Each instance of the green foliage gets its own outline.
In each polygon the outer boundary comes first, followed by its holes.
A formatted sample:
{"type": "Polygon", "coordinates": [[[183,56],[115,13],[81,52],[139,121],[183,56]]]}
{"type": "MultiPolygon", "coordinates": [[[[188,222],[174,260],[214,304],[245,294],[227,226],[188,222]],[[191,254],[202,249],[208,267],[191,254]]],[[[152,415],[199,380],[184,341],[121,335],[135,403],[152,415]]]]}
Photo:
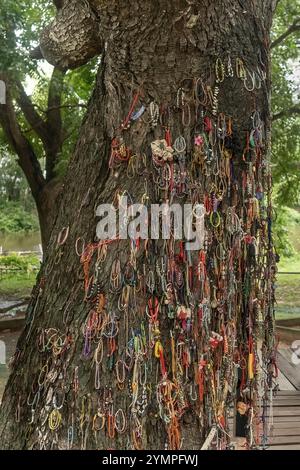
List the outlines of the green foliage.
{"type": "Polygon", "coordinates": [[[35,209],[32,197],[25,178],[20,166],[18,164],[15,156],[11,152],[7,146],[0,145],[0,206],[12,201],[17,202],[22,202],[22,205],[26,211],[31,212],[35,209]]]}
{"type": "Polygon", "coordinates": [[[74,149],[77,140],[79,128],[86,111],[86,105],[90,98],[96,74],[97,66],[99,59],[95,58],[88,64],[83,66],[76,70],[70,71],[66,74],[64,85],[63,102],[71,107],[62,108],[62,117],[64,125],[65,133],[67,137],[64,142],[60,158],[56,166],[56,172],[59,176],[63,176],[66,172],[70,156],[74,149]]]}
{"type": "Polygon", "coordinates": [[[39,259],[35,256],[30,255],[26,256],[21,256],[16,254],[12,254],[8,256],[0,256],[0,268],[5,268],[9,270],[18,270],[19,273],[29,273],[39,269],[40,265],[39,259]]]}
{"type": "Polygon", "coordinates": [[[38,231],[39,227],[38,220],[35,212],[27,212],[21,204],[17,202],[7,202],[4,204],[0,204],[0,232],[4,234],[6,233],[33,232],[38,231]]]}
{"type": "Polygon", "coordinates": [[[33,199],[22,171],[15,158],[7,148],[2,146],[0,149],[0,233],[4,234],[15,233],[22,233],[35,232],[39,230],[38,218],[33,199]]]}
{"type": "Polygon", "coordinates": [[[277,243],[281,248],[280,252],[281,258],[278,267],[276,298],[277,305],[276,308],[276,319],[300,318],[300,274],[282,274],[285,273],[300,273],[300,212],[289,208],[279,208],[278,206],[276,225],[279,229],[278,232],[283,229],[283,236],[281,239],[281,244],[277,243]],[[288,249],[283,245],[288,242],[288,249]]]}
{"type": "MultiPolygon", "coordinates": [[[[49,86],[53,68],[44,61],[35,61],[30,58],[30,52],[39,44],[39,36],[43,28],[52,21],[55,14],[55,8],[51,0],[38,1],[26,0],[2,0],[0,12],[0,72],[5,72],[10,80],[10,93],[15,101],[18,91],[14,86],[16,81],[20,81],[28,94],[41,117],[46,120],[47,115],[49,86]]],[[[5,232],[29,231],[37,229],[37,217],[34,209],[34,202],[24,176],[18,164],[16,155],[8,148],[8,144],[1,128],[0,130],[0,231],[5,232]]],[[[76,70],[67,72],[65,76],[61,104],[61,110],[64,140],[55,170],[57,175],[61,177],[65,174],[68,163],[77,139],[78,133],[94,83],[98,60],[96,59],[76,70]]],[[[25,136],[32,146],[38,158],[43,172],[45,168],[45,153],[42,143],[14,101],[19,124],[25,136]]]]}
{"type": "MultiPolygon", "coordinates": [[[[274,121],[273,128],[273,147],[272,154],[274,167],[273,168],[273,175],[277,191],[276,204],[296,206],[300,201],[300,116],[295,114],[290,116],[274,121]]],[[[289,109],[299,102],[300,94],[299,64],[300,52],[300,32],[298,31],[287,37],[283,42],[272,49],[273,87],[273,94],[272,105],[274,114],[289,109]]],[[[281,36],[300,15],[300,0],[281,0],[278,5],[273,26],[272,40],[281,36]]]]}
{"type": "Polygon", "coordinates": [[[288,119],[283,119],[275,123],[273,127],[273,148],[272,152],[274,165],[273,170],[273,178],[276,185],[276,199],[278,204],[287,204],[293,206],[299,204],[300,200],[299,190],[300,186],[300,119],[297,117],[292,117],[288,119]]]}
{"type": "Polygon", "coordinates": [[[286,207],[279,207],[277,206],[274,210],[275,213],[273,230],[274,234],[276,248],[280,256],[286,257],[288,258],[292,256],[296,253],[295,249],[290,239],[291,232],[295,225],[300,225],[300,214],[297,212],[286,207]]]}
{"type": "Polygon", "coordinates": [[[275,209],[274,228],[276,247],[282,258],[280,264],[283,269],[285,261],[288,265],[295,262],[300,265],[300,211],[286,207],[278,206],[275,209]]]}
{"type": "Polygon", "coordinates": [[[24,74],[36,72],[37,64],[30,59],[29,53],[30,49],[38,44],[39,35],[44,26],[52,20],[55,9],[52,0],[37,1],[27,0],[2,0],[0,14],[0,35],[1,39],[0,46],[0,70],[11,71],[15,74],[18,74],[18,78],[22,79],[24,74]]]}
{"type": "MultiPolygon", "coordinates": [[[[48,0],[41,1],[21,0],[2,0],[0,14],[0,71],[5,72],[11,77],[12,83],[16,80],[20,80],[25,88],[33,90],[31,98],[37,110],[42,118],[46,118],[49,85],[53,67],[43,61],[31,60],[29,52],[38,45],[41,30],[52,21],[55,14],[55,9],[52,1],[48,0]]],[[[85,107],[92,91],[95,78],[98,58],[88,64],[74,71],[68,71],[65,78],[62,99],[62,114],[64,141],[60,157],[57,166],[57,174],[63,175],[67,166],[69,157],[73,150],[77,137],[80,125],[85,112],[85,107]]],[[[18,116],[19,123],[29,141],[32,145],[40,161],[42,168],[44,168],[44,149],[37,135],[19,111],[18,116]]],[[[0,145],[7,144],[3,132],[0,132],[0,145]]],[[[10,88],[11,95],[16,96],[17,90],[10,88]]]]}
{"type": "Polygon", "coordinates": [[[7,299],[15,299],[19,300],[27,296],[29,296],[36,281],[36,272],[30,272],[28,273],[21,273],[6,275],[0,278],[0,297],[7,299]]]}

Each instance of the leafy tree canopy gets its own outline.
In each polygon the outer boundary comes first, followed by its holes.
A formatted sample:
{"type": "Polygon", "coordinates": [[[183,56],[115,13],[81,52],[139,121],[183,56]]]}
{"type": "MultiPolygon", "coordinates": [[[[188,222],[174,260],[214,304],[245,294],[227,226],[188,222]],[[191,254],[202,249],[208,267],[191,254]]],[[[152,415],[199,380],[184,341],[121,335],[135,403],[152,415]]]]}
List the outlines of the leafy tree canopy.
{"type": "Polygon", "coordinates": [[[275,191],[277,203],[294,206],[299,204],[300,192],[300,86],[300,0],[279,0],[273,27],[272,61],[273,73],[273,92],[272,103],[274,120],[273,125],[273,174],[276,185],[275,191]]]}
{"type": "MultiPolygon", "coordinates": [[[[10,0],[3,0],[0,13],[0,73],[5,72],[11,79],[10,90],[15,98],[17,91],[16,82],[20,81],[25,89],[32,91],[30,98],[35,108],[42,118],[46,117],[49,86],[52,67],[44,61],[36,61],[31,58],[30,53],[37,47],[41,30],[53,19],[55,8],[52,1],[10,0]]],[[[63,125],[63,144],[61,153],[57,162],[56,169],[59,174],[64,172],[69,155],[72,151],[77,134],[94,82],[96,67],[96,59],[90,63],[77,70],[67,72],[64,79],[62,95],[61,110],[63,125]]],[[[29,140],[40,160],[44,158],[43,146],[35,131],[24,116],[18,104],[15,102],[18,121],[25,135],[29,140]]],[[[0,127],[0,143],[6,143],[6,138],[0,127]]]]}

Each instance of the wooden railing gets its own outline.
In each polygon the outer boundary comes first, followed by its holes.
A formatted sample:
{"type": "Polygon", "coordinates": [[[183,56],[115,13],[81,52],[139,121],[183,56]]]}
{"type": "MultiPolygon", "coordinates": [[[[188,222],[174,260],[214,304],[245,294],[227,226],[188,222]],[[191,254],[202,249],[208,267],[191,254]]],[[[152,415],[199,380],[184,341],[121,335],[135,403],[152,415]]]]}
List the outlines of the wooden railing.
{"type": "Polygon", "coordinates": [[[24,256],[33,255],[42,256],[43,254],[43,252],[41,246],[39,246],[39,249],[30,251],[28,250],[29,251],[23,250],[25,251],[8,250],[4,250],[2,246],[0,246],[0,257],[3,256],[8,256],[13,255],[24,256]]]}

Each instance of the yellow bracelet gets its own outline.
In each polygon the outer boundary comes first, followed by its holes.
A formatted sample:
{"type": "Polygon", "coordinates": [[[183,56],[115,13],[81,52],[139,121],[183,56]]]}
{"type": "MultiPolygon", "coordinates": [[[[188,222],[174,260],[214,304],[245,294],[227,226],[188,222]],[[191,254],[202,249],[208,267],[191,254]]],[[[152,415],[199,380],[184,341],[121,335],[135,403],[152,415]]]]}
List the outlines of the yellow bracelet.
{"type": "Polygon", "coordinates": [[[250,353],[248,359],[248,378],[249,380],[253,380],[254,378],[254,357],[253,353],[250,353]]]}
{"type": "Polygon", "coordinates": [[[55,409],[50,413],[48,423],[49,423],[49,427],[51,431],[54,431],[58,429],[60,425],[62,420],[62,416],[59,410],[55,409]]]}
{"type": "Polygon", "coordinates": [[[156,341],[155,346],[154,353],[155,357],[159,359],[162,351],[163,351],[163,349],[162,345],[160,341],[156,341]]]}
{"type": "Polygon", "coordinates": [[[215,228],[219,227],[221,222],[221,217],[219,212],[212,212],[210,215],[210,221],[211,225],[215,228]],[[214,218],[215,214],[217,218],[216,223],[214,223],[214,218]]]}

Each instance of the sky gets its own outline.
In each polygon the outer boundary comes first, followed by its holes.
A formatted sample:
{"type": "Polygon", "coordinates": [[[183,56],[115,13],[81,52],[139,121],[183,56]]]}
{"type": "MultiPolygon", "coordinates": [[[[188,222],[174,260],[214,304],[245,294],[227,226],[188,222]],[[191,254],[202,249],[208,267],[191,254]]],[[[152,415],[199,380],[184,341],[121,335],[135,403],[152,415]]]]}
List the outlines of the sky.
{"type": "MultiPolygon", "coordinates": [[[[42,73],[47,77],[50,78],[51,75],[53,70],[53,66],[49,64],[46,60],[41,60],[39,63],[39,68],[42,73]]],[[[25,86],[26,93],[30,96],[32,94],[37,83],[37,81],[29,76],[27,76],[24,86],[25,86]]]]}

